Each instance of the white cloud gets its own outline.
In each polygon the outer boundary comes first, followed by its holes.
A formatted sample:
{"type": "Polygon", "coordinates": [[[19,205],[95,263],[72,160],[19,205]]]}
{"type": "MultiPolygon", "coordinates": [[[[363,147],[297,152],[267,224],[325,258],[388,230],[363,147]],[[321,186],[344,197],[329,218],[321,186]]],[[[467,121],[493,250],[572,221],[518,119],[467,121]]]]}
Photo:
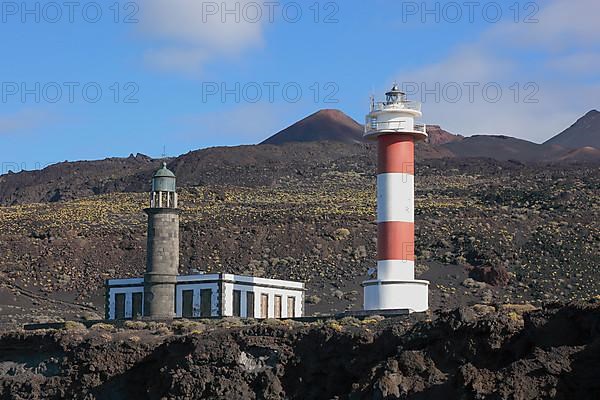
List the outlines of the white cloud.
{"type": "Polygon", "coordinates": [[[600,26],[597,22],[597,17],[600,13],[600,3],[595,0],[578,0],[570,1],[554,0],[542,4],[537,16],[539,23],[533,24],[506,22],[493,25],[478,38],[470,43],[459,46],[447,57],[435,63],[399,73],[403,81],[419,82],[433,89],[438,82],[441,88],[451,82],[458,82],[464,89],[458,103],[451,102],[455,92],[442,93],[437,103],[431,94],[424,99],[424,119],[428,122],[438,123],[454,132],[468,135],[477,133],[504,134],[535,141],[542,142],[566,128],[578,118],[591,109],[596,108],[600,93],[598,85],[571,83],[580,78],[579,73],[597,71],[598,54],[593,48],[600,34],[600,26]],[[487,101],[481,87],[489,83],[498,84],[502,89],[502,96],[498,102],[487,101]],[[474,102],[470,101],[466,82],[477,82],[481,85],[475,89],[474,102]],[[525,100],[529,94],[539,102],[531,103],[525,100]],[[532,81],[536,86],[526,86],[532,81]],[[534,96],[535,87],[540,89],[534,96]]]}
{"type": "Polygon", "coordinates": [[[600,15],[600,3],[596,0],[553,0],[540,3],[540,11],[533,17],[539,21],[535,23],[510,23],[498,24],[495,29],[490,31],[491,36],[515,46],[542,46],[547,50],[556,51],[579,46],[585,46],[593,44],[597,44],[597,40],[600,35],[600,24],[598,24],[598,15],[600,15]]]}
{"type": "Polygon", "coordinates": [[[5,136],[18,134],[29,133],[37,128],[44,127],[50,123],[56,121],[56,117],[52,114],[43,110],[27,108],[29,109],[23,109],[13,113],[7,114],[0,114],[0,135],[5,136]]]}
{"type": "Polygon", "coordinates": [[[600,63],[600,52],[577,52],[577,53],[553,58],[548,63],[549,67],[557,71],[565,73],[581,73],[585,74],[592,73],[597,74],[600,63]]]}
{"type": "Polygon", "coordinates": [[[515,102],[513,98],[514,92],[503,85],[503,95],[499,102],[487,101],[481,97],[481,91],[476,96],[476,101],[472,103],[465,99],[456,103],[426,101],[423,107],[425,121],[442,125],[447,130],[465,135],[482,134],[508,135],[537,142],[543,142],[564,129],[582,115],[589,108],[569,108],[550,99],[560,99],[563,93],[557,88],[549,90],[542,88],[537,96],[540,101],[536,103],[515,102]]]}
{"type": "Polygon", "coordinates": [[[263,42],[263,18],[254,21],[254,13],[244,12],[246,6],[255,2],[248,0],[224,0],[212,2],[193,0],[144,0],[140,18],[139,29],[142,34],[161,43],[161,47],[155,48],[147,52],[145,59],[151,65],[163,70],[182,71],[186,73],[201,71],[203,65],[218,56],[236,56],[253,47],[260,46],[263,42]],[[224,10],[237,10],[232,14],[228,14],[224,10]]]}
{"type": "Polygon", "coordinates": [[[484,47],[477,44],[458,47],[453,53],[440,63],[427,65],[411,72],[410,77],[415,78],[414,82],[423,82],[434,77],[439,77],[438,82],[442,79],[446,82],[473,82],[490,81],[502,74],[507,74],[514,68],[514,64],[509,60],[503,60],[497,59],[490,54],[484,47]]]}

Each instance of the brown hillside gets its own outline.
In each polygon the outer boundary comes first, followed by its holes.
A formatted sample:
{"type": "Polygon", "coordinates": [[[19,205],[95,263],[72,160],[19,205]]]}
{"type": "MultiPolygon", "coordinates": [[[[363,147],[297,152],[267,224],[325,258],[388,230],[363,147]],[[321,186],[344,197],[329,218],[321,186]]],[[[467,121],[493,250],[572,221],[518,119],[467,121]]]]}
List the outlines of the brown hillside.
{"type": "Polygon", "coordinates": [[[456,135],[444,130],[438,125],[427,125],[428,140],[426,141],[430,144],[435,146],[453,142],[460,141],[464,139],[464,137],[460,135],[456,135]]]}
{"type": "Polygon", "coordinates": [[[296,142],[329,141],[339,142],[351,144],[363,142],[363,126],[339,110],[328,109],[326,110],[321,110],[309,116],[274,135],[260,144],[267,144],[280,145],[285,143],[296,142]]]}
{"type": "Polygon", "coordinates": [[[600,112],[596,110],[592,110],[583,116],[570,127],[561,133],[545,142],[545,144],[556,144],[567,148],[574,149],[585,147],[592,147],[600,149],[600,112]]]}

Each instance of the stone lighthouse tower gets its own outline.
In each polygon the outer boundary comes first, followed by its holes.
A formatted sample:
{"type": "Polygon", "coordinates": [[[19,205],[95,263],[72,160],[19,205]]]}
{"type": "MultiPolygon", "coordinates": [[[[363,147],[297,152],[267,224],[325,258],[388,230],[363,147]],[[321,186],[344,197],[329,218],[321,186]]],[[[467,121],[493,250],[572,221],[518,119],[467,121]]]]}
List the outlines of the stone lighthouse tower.
{"type": "Polygon", "coordinates": [[[428,281],[415,280],[414,229],[414,150],[416,141],[423,140],[427,137],[425,126],[414,123],[422,116],[420,103],[408,101],[405,94],[395,85],[386,95],[386,101],[377,103],[372,99],[371,110],[366,119],[365,138],[376,141],[378,150],[377,201],[378,242],[376,278],[364,282],[364,310],[407,310],[419,312],[428,310],[428,281]]]}
{"type": "Polygon", "coordinates": [[[152,190],[150,194],[150,207],[144,210],[148,217],[147,248],[147,264],[144,279],[144,317],[160,319],[169,319],[175,317],[175,286],[179,263],[179,219],[180,211],[177,207],[176,178],[163,162],[163,167],[154,174],[152,182],[152,190]]]}

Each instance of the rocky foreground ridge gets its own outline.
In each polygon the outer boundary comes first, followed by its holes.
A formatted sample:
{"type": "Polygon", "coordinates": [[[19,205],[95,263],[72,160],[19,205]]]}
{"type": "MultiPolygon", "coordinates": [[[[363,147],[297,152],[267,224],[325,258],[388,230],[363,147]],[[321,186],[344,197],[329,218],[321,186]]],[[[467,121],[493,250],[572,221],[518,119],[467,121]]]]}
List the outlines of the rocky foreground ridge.
{"type": "Polygon", "coordinates": [[[478,305],[427,315],[384,319],[375,317],[364,320],[349,318],[308,323],[269,320],[244,322],[233,319],[214,321],[176,321],[172,325],[130,321],[120,328],[100,323],[88,328],[79,323],[67,323],[62,329],[7,333],[0,337],[0,398],[7,399],[390,399],[404,398],[425,399],[600,399],[600,304],[596,301],[563,305],[548,305],[539,310],[527,305],[478,305]]]}

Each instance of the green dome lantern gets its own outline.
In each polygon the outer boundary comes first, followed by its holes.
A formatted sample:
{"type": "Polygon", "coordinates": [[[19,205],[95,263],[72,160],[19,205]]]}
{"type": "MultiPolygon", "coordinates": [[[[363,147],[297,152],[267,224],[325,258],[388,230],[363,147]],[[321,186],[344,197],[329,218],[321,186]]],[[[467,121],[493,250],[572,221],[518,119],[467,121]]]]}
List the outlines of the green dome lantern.
{"type": "Polygon", "coordinates": [[[178,207],[178,197],[176,191],[176,177],[174,173],[168,169],[166,163],[163,162],[162,168],[161,168],[153,175],[152,182],[152,189],[150,193],[150,209],[162,209],[169,208],[174,209],[178,207]]]}
{"type": "Polygon", "coordinates": [[[176,177],[174,173],[167,168],[167,164],[163,162],[162,168],[157,171],[154,175],[152,181],[152,192],[176,192],[176,177]]]}

